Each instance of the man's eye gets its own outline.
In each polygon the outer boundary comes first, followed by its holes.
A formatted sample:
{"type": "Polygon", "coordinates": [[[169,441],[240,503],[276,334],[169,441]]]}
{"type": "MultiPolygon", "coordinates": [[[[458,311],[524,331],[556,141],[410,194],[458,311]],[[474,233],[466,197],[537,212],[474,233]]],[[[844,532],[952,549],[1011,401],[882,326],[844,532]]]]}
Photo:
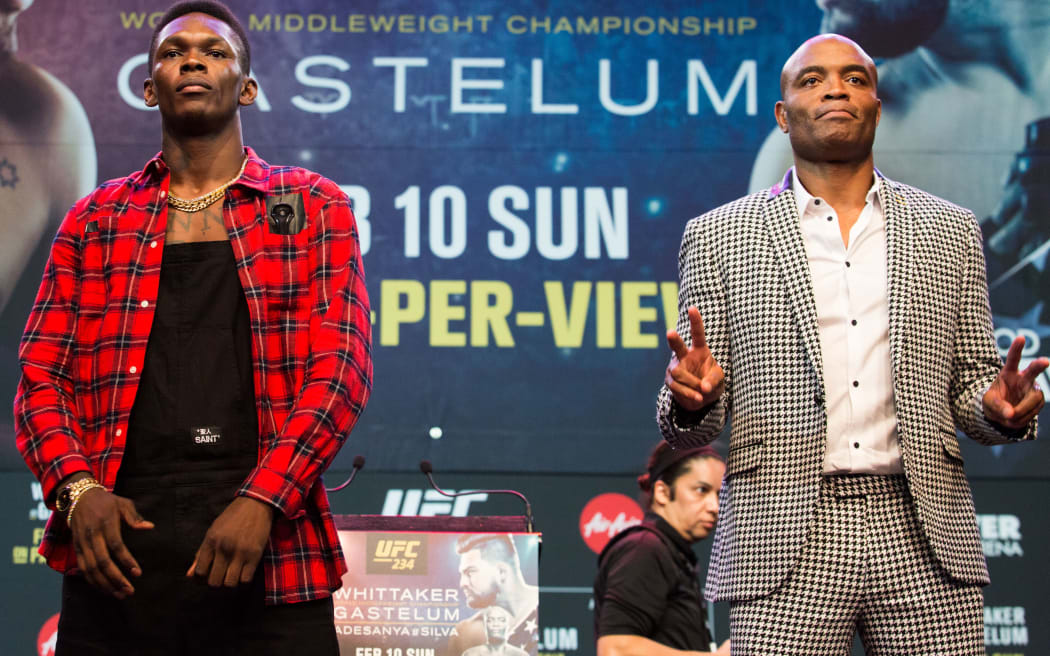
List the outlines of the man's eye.
{"type": "Polygon", "coordinates": [[[817,78],[813,77],[808,77],[803,80],[802,83],[803,86],[811,86],[817,83],[817,78]]]}
{"type": "Polygon", "coordinates": [[[225,55],[224,51],[218,50],[211,50],[208,54],[212,56],[219,57],[224,57],[225,55]]]}
{"type": "Polygon", "coordinates": [[[179,55],[178,51],[173,50],[169,50],[164,52],[162,56],[166,58],[170,58],[179,55]]]}

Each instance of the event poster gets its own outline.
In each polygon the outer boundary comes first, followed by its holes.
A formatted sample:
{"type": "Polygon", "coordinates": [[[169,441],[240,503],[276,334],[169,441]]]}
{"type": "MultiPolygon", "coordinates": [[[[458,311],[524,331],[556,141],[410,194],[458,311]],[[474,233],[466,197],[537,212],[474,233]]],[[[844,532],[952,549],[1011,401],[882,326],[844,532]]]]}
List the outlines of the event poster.
{"type": "Polygon", "coordinates": [[[340,530],[340,540],[350,570],[343,577],[343,587],[334,593],[335,623],[342,655],[348,656],[537,656],[539,636],[539,595],[538,578],[539,534],[408,532],[389,532],[340,530]]]}

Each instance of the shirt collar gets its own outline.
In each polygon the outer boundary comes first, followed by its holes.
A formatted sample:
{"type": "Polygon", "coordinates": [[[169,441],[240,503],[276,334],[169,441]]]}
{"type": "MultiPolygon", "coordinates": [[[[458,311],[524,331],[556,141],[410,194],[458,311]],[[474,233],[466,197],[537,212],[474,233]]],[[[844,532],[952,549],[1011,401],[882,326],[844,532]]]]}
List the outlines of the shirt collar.
{"type": "MultiPolygon", "coordinates": [[[[248,160],[243,173],[231,186],[244,186],[258,191],[265,194],[269,187],[269,165],[257,155],[253,149],[245,146],[244,150],[248,160]]],[[[164,161],[162,152],[158,152],[155,156],[148,161],[142,170],[142,174],[147,181],[151,179],[158,183],[169,176],[170,170],[164,161]]]]}
{"type": "Polygon", "coordinates": [[[696,564],[697,557],[690,543],[677,532],[669,523],[656,513],[650,511],[645,514],[644,521],[652,525],[672,541],[684,555],[686,555],[691,563],[696,564]]]}
{"type": "MultiPolygon", "coordinates": [[[[793,167],[787,172],[791,179],[791,188],[795,198],[799,217],[805,217],[807,211],[810,207],[823,206],[827,205],[826,201],[817,198],[811,195],[800,182],[793,167]]],[[[873,175],[873,182],[866,195],[865,202],[878,203],[878,192],[881,185],[881,174],[876,170],[873,175]]]]}

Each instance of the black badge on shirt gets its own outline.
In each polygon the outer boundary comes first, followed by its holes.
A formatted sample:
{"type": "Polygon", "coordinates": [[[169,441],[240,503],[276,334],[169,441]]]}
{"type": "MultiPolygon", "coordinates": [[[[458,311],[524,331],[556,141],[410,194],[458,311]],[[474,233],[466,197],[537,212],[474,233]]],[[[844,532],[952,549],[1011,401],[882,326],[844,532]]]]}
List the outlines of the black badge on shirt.
{"type": "Polygon", "coordinates": [[[306,225],[306,218],[303,199],[301,193],[293,193],[266,197],[267,223],[271,234],[286,235],[294,235],[301,231],[306,225]]]}
{"type": "Polygon", "coordinates": [[[208,447],[218,448],[222,442],[222,435],[221,428],[217,426],[206,426],[204,427],[195,427],[191,428],[191,433],[194,445],[207,448],[208,447]]]}

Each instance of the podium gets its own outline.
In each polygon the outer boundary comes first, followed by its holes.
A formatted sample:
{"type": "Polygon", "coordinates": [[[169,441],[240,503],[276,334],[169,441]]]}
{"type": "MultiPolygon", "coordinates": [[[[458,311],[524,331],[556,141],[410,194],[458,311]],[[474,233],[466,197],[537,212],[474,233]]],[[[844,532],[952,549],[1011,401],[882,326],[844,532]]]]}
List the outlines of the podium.
{"type": "Polygon", "coordinates": [[[341,588],[333,594],[336,629],[342,656],[477,656],[483,654],[503,654],[507,656],[537,655],[539,642],[538,569],[541,534],[528,531],[529,523],[525,516],[419,517],[365,515],[336,515],[335,521],[348,569],[341,588]]]}

